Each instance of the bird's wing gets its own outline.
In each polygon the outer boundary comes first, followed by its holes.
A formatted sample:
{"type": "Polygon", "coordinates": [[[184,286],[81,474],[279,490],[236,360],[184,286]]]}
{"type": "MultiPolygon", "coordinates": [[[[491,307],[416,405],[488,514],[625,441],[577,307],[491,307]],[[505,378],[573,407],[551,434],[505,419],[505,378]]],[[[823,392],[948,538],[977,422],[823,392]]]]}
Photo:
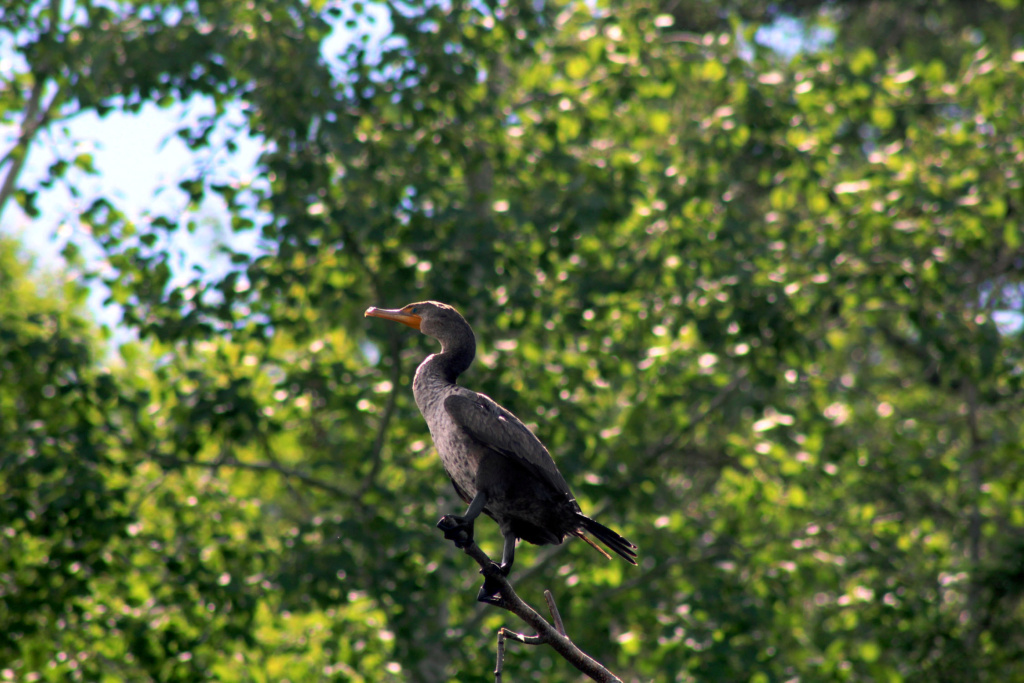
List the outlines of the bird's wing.
{"type": "Polygon", "coordinates": [[[512,413],[499,405],[486,395],[473,392],[472,397],[462,394],[452,394],[445,399],[444,407],[456,424],[464,429],[472,438],[491,449],[507,457],[511,457],[560,492],[570,493],[569,488],[548,451],[537,437],[512,413]]]}

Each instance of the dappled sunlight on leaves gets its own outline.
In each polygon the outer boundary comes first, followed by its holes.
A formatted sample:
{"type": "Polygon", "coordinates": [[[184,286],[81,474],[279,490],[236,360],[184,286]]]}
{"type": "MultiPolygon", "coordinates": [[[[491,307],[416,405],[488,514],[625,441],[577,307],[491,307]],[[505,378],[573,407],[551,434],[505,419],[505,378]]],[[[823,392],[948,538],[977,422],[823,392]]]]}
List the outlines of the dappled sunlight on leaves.
{"type": "MultiPolygon", "coordinates": [[[[918,681],[1021,677],[1022,401],[1022,186],[1020,10],[1011,3],[894,3],[802,5],[786,18],[771,4],[516,3],[349,6],[276,0],[252,5],[88,6],[50,26],[45,2],[12,9],[4,25],[31,64],[0,97],[0,113],[21,131],[37,77],[57,99],[43,129],[67,115],[205,97],[214,113],[181,134],[191,149],[204,150],[227,117],[264,141],[256,180],[227,184],[201,171],[178,186],[191,206],[217,195],[231,218],[225,230],[260,233],[255,250],[225,252],[226,270],[187,269],[168,236],[197,228],[193,217],[132,220],[114,195],[80,203],[61,218],[82,246],[57,286],[39,287],[7,242],[0,242],[0,426],[6,447],[0,481],[0,677],[87,680],[491,680],[493,633],[505,617],[473,606],[477,576],[432,528],[438,515],[461,510],[410,393],[414,366],[437,345],[408,330],[365,325],[363,310],[431,298],[456,305],[476,329],[480,354],[459,382],[493,397],[530,423],[556,459],[583,507],[640,545],[639,568],[606,562],[583,543],[519,548],[512,580],[524,597],[554,589],[573,640],[627,680],[918,681]],[[81,308],[86,286],[102,281],[139,339],[108,350],[81,308]],[[768,38],[783,20],[805,30],[798,50],[773,49],[768,38]],[[373,20],[392,27],[386,40],[358,39],[373,20]],[[323,41],[351,21],[352,41],[323,41]]],[[[515,649],[512,679],[565,680],[571,673],[545,649],[515,649]]],[[[48,172],[65,185],[93,169],[85,148],[48,172]]],[[[475,533],[487,553],[499,552],[499,531],[484,519],[475,533]]],[[[31,215],[44,188],[19,188],[9,196],[31,215]]]]}

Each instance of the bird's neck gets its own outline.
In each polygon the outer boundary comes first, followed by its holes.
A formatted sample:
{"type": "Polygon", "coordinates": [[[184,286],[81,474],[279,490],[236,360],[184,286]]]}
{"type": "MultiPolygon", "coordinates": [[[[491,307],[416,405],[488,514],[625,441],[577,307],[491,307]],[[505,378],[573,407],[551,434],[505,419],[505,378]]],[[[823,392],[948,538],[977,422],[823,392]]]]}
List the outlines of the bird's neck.
{"type": "Polygon", "coordinates": [[[441,339],[442,347],[441,352],[430,356],[421,364],[417,371],[417,379],[422,378],[454,385],[458,376],[469,368],[475,356],[475,341],[471,333],[467,336],[460,336],[454,339],[441,339]]]}

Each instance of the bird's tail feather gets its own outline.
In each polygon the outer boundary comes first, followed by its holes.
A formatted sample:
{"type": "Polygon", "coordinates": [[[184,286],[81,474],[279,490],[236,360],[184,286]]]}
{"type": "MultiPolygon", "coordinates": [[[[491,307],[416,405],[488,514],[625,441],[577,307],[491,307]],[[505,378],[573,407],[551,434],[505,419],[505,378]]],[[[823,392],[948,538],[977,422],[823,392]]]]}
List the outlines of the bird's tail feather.
{"type": "Polygon", "coordinates": [[[636,551],[637,547],[619,534],[596,521],[580,513],[576,513],[581,528],[577,529],[575,534],[607,557],[611,557],[583,533],[588,532],[611,550],[633,565],[637,564],[636,559],[637,555],[636,551]]]}
{"type": "Polygon", "coordinates": [[[601,546],[597,544],[591,539],[581,530],[578,530],[574,533],[581,539],[600,553],[607,559],[611,560],[611,556],[601,546]]]}

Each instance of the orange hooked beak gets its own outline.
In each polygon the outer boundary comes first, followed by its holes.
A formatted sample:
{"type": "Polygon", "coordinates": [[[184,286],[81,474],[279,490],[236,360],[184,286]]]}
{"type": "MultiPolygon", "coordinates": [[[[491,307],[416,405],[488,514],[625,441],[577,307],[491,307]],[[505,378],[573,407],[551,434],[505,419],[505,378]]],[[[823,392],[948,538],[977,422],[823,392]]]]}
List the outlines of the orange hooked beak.
{"type": "Polygon", "coordinates": [[[410,305],[400,309],[383,309],[375,307],[368,308],[364,313],[364,317],[377,317],[398,322],[413,328],[419,331],[422,320],[421,316],[408,312],[410,305]]]}

